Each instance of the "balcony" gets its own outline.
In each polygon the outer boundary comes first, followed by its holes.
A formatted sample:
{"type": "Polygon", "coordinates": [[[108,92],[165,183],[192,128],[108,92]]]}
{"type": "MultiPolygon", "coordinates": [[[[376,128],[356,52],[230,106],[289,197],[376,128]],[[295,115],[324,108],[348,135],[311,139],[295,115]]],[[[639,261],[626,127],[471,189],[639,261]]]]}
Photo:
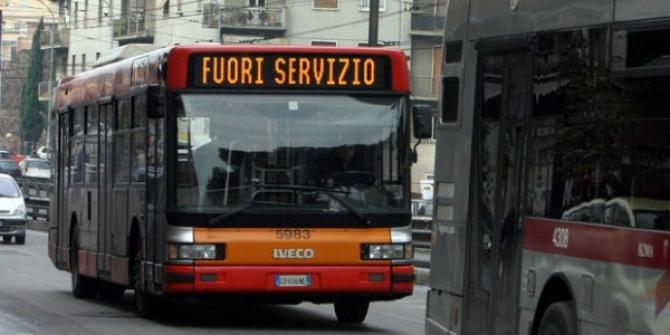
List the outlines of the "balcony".
{"type": "Polygon", "coordinates": [[[221,29],[221,34],[230,34],[256,36],[261,36],[271,38],[284,36],[285,28],[285,11],[283,7],[277,8],[222,8],[220,13],[221,29]]]}
{"type": "Polygon", "coordinates": [[[436,16],[431,14],[419,13],[412,13],[411,24],[412,33],[429,32],[442,34],[445,26],[445,16],[436,16]]]}
{"type": "Polygon", "coordinates": [[[120,18],[113,21],[113,36],[115,40],[117,40],[120,46],[131,43],[153,43],[155,26],[155,20],[149,21],[146,20],[143,14],[139,13],[127,13],[126,15],[122,15],[120,18]]]}
{"type": "MultiPolygon", "coordinates": [[[[54,31],[54,43],[53,47],[56,49],[63,48],[68,48],[70,40],[70,28],[62,28],[54,31]]],[[[41,35],[40,44],[42,50],[51,48],[50,41],[50,33],[48,30],[44,30],[41,35]]]]}

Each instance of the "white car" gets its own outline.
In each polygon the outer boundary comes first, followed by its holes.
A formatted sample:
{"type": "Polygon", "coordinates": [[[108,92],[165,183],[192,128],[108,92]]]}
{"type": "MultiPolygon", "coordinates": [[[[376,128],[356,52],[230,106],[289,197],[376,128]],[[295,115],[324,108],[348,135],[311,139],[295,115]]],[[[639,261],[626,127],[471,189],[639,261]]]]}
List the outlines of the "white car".
{"type": "Polygon", "coordinates": [[[23,177],[37,178],[50,179],[50,174],[49,163],[47,160],[37,159],[24,159],[19,165],[23,177]]]}
{"type": "Polygon", "coordinates": [[[36,153],[38,158],[46,160],[48,159],[48,148],[45,146],[43,146],[39,148],[36,153]]]}
{"type": "Polygon", "coordinates": [[[4,150],[0,150],[0,159],[11,159],[11,153],[8,151],[4,150]]]}
{"type": "Polygon", "coordinates": [[[25,244],[26,232],[26,208],[21,190],[18,185],[12,177],[6,174],[0,174],[0,235],[4,243],[9,243],[14,238],[16,244],[25,244]]]}

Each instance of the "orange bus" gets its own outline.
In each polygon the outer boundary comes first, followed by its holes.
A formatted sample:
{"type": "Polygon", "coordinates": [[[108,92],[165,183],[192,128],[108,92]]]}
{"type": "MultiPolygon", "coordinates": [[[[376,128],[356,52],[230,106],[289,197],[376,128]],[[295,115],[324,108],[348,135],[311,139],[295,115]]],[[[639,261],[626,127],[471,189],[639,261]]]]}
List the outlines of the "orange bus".
{"type": "Polygon", "coordinates": [[[375,48],[334,48],[198,45],[166,48],[96,68],[58,83],[53,163],[57,170],[48,252],[57,268],[71,272],[73,293],[77,298],[120,297],[126,289],[134,289],[137,308],[141,315],[154,315],[165,300],[187,297],[257,298],[264,301],[333,303],[339,322],[363,323],[370,301],[399,299],[412,293],[414,280],[411,253],[409,170],[413,154],[409,144],[408,71],[401,51],[375,48]]]}

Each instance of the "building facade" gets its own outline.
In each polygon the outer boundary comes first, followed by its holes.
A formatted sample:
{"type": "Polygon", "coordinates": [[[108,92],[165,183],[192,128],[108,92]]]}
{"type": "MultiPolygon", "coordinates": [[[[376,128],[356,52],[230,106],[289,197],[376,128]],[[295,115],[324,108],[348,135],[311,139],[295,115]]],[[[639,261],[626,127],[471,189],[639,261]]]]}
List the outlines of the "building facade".
{"type": "MultiPolygon", "coordinates": [[[[45,20],[41,44],[48,42],[50,28],[58,29],[56,25],[58,20],[57,6],[55,2],[47,0],[0,0],[0,7],[3,15],[2,24],[2,36],[0,46],[1,69],[0,74],[0,141],[4,149],[18,151],[22,149],[21,140],[18,135],[20,120],[19,113],[21,92],[28,72],[33,36],[41,19],[45,20]]],[[[52,65],[47,51],[44,58],[42,72],[45,79],[52,65]]],[[[55,61],[59,60],[54,56],[55,61]]]]}
{"type": "MultiPolygon", "coordinates": [[[[442,85],[440,81],[443,61],[442,37],[446,16],[447,0],[414,0],[412,9],[410,34],[411,38],[411,86],[414,104],[423,104],[431,106],[436,116],[438,106],[438,97],[441,93],[442,85]]],[[[427,180],[432,180],[435,158],[435,140],[425,140],[417,147],[418,153],[418,161],[412,168],[413,193],[433,194],[426,191],[427,180]]],[[[438,118],[434,117],[434,127],[439,126],[438,118]]]]}
{"type": "MultiPolygon", "coordinates": [[[[157,48],[178,43],[254,43],[306,45],[363,46],[368,45],[369,0],[139,0],[58,0],[63,25],[69,37],[67,74],[76,74],[98,64],[114,60],[118,55],[109,51],[120,46],[142,45],[146,48],[157,48]]],[[[440,86],[441,34],[446,8],[446,0],[380,0],[378,45],[403,49],[410,59],[414,102],[428,104],[436,108],[440,86]]],[[[433,174],[434,146],[431,140],[418,145],[419,160],[413,169],[413,193],[418,195],[422,193],[420,181],[433,174]]]]}

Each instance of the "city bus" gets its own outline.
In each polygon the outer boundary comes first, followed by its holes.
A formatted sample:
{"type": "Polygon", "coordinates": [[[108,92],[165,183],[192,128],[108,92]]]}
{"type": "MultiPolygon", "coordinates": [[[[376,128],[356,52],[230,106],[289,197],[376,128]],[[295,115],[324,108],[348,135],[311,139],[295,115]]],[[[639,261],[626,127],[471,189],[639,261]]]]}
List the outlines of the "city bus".
{"type": "Polygon", "coordinates": [[[441,95],[435,130],[437,145],[431,264],[425,328],[425,334],[667,334],[670,326],[670,219],[670,118],[666,99],[670,94],[670,2],[649,0],[508,0],[450,0],[446,21],[441,95]]]}
{"type": "Polygon", "coordinates": [[[419,125],[431,116],[419,107],[414,115],[409,108],[408,71],[404,54],[398,50],[367,48],[196,45],[169,47],[93,69],[62,80],[57,87],[53,157],[56,170],[48,254],[57,268],[71,272],[73,295],[78,298],[120,298],[126,289],[134,289],[135,303],[140,315],[154,316],[170,300],[181,298],[234,298],[282,303],[333,303],[338,321],[348,323],[363,323],[370,301],[393,300],[412,294],[414,277],[411,263],[410,198],[410,115],[420,116],[419,125]]]}

